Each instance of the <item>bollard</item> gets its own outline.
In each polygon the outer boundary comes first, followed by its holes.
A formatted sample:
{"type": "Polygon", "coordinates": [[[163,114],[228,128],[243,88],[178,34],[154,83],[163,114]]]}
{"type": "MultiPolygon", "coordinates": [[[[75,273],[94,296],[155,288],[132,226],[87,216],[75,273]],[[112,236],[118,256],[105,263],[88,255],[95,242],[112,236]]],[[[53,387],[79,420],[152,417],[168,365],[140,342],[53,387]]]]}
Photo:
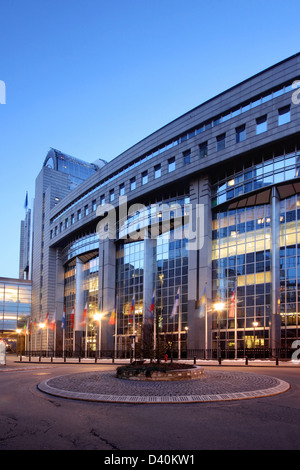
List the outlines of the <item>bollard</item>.
{"type": "Polygon", "coordinates": [[[245,365],[248,365],[248,358],[249,357],[245,356],[245,365]]]}
{"type": "Polygon", "coordinates": [[[280,358],[276,357],[276,366],[280,365],[279,364],[279,359],[280,358]]]}
{"type": "Polygon", "coordinates": [[[196,356],[194,356],[194,364],[196,364],[196,356]]]}
{"type": "Polygon", "coordinates": [[[95,355],[95,363],[97,363],[97,357],[95,355]]]}
{"type": "Polygon", "coordinates": [[[81,360],[81,356],[79,356],[78,361],[80,364],[81,360]]]}
{"type": "Polygon", "coordinates": [[[219,365],[221,365],[221,362],[222,360],[220,355],[218,359],[219,365]]]}

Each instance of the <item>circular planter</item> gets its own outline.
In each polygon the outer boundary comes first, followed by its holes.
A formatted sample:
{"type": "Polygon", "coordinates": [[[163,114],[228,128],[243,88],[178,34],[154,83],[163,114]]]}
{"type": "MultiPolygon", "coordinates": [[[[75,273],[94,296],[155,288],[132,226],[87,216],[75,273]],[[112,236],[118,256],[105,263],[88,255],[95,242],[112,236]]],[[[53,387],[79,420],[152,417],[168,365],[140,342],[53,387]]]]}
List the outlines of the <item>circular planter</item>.
{"type": "Polygon", "coordinates": [[[155,368],[151,369],[150,367],[138,368],[123,367],[118,368],[116,376],[120,379],[130,380],[153,381],[168,381],[189,380],[202,378],[204,374],[204,368],[199,366],[194,366],[190,368],[178,369],[167,369],[155,370],[155,368]]]}

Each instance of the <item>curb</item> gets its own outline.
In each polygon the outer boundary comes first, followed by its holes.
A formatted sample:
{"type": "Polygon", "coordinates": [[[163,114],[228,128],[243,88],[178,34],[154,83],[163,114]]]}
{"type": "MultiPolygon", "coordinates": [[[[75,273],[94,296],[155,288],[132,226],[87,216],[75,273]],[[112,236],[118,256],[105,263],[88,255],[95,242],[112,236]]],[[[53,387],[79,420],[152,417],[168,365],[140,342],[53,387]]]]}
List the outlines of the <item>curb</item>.
{"type": "Polygon", "coordinates": [[[290,384],[279,379],[275,379],[279,382],[277,386],[266,389],[244,392],[227,393],[208,395],[193,395],[171,396],[125,396],[101,394],[96,394],[68,391],[51,387],[48,382],[53,379],[49,379],[37,385],[37,387],[40,391],[57,397],[75,400],[80,400],[92,402],[106,403],[133,404],[155,404],[202,403],[241,400],[266,397],[277,395],[285,392],[290,389],[290,384]]]}

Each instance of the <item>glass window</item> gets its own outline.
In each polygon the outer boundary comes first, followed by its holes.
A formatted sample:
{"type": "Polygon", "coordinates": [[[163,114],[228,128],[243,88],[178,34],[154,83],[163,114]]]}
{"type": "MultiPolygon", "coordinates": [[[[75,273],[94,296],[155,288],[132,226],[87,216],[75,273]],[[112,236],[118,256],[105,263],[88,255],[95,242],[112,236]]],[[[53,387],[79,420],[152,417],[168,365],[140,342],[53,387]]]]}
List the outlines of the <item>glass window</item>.
{"type": "Polygon", "coordinates": [[[119,188],[119,192],[120,196],[126,195],[125,194],[125,184],[123,183],[121,184],[120,184],[119,188]]]}
{"type": "Polygon", "coordinates": [[[183,152],[183,156],[184,164],[186,164],[190,163],[191,159],[190,161],[191,154],[191,150],[188,150],[183,152]]]}
{"type": "Polygon", "coordinates": [[[132,191],[136,189],[136,178],[134,177],[130,179],[130,190],[132,191]]]}
{"type": "Polygon", "coordinates": [[[171,172],[175,170],[176,166],[175,157],[173,157],[169,159],[168,162],[168,172],[171,172]]]}
{"type": "Polygon", "coordinates": [[[86,206],[85,204],[84,211],[85,216],[87,216],[89,212],[89,208],[87,204],[86,206]]]}
{"type": "Polygon", "coordinates": [[[77,212],[77,219],[80,220],[81,220],[81,215],[82,217],[81,210],[80,208],[77,212]]]}
{"type": "Polygon", "coordinates": [[[96,204],[96,200],[93,200],[92,203],[92,211],[95,212],[96,210],[96,206],[97,208],[96,204]]]}
{"type": "Polygon", "coordinates": [[[114,189],[111,189],[109,193],[110,202],[113,202],[115,198],[114,189]]]}
{"type": "Polygon", "coordinates": [[[287,123],[290,122],[291,119],[290,106],[286,106],[284,107],[279,109],[278,112],[278,125],[282,125],[287,123]]]}
{"type": "Polygon", "coordinates": [[[75,221],[75,217],[73,213],[71,216],[71,224],[73,225],[75,221]]]}
{"type": "Polygon", "coordinates": [[[161,175],[161,164],[159,164],[155,166],[154,169],[154,176],[155,178],[159,178],[161,175]]]}
{"type": "Polygon", "coordinates": [[[65,228],[67,229],[69,225],[69,222],[67,217],[65,220],[65,228]]]}
{"type": "Polygon", "coordinates": [[[236,143],[238,143],[244,141],[246,138],[246,127],[247,126],[243,125],[236,128],[236,143]]]}
{"type": "Polygon", "coordinates": [[[199,156],[200,158],[204,158],[208,156],[208,145],[207,141],[202,143],[199,146],[199,156]]]}
{"type": "Polygon", "coordinates": [[[216,147],[217,151],[219,151],[225,149],[225,140],[226,134],[224,133],[216,137],[217,145],[217,149],[216,147]]]}
{"type": "Polygon", "coordinates": [[[101,195],[100,198],[100,205],[104,205],[105,203],[105,195],[101,195]]]}
{"type": "Polygon", "coordinates": [[[261,117],[256,119],[256,133],[257,135],[262,133],[266,131],[267,131],[267,115],[265,115],[261,117]]]}
{"type": "Polygon", "coordinates": [[[143,172],[142,173],[142,185],[146,184],[148,181],[148,172],[147,170],[143,172]]]}

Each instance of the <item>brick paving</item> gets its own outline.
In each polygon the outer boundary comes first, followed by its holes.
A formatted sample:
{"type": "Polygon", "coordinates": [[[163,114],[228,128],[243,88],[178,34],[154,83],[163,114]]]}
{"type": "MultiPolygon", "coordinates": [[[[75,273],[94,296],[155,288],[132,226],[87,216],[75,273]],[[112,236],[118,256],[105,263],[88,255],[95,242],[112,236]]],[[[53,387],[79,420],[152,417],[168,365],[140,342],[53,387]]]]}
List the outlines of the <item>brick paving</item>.
{"type": "Polygon", "coordinates": [[[142,381],[117,379],[114,371],[81,373],[61,376],[49,379],[43,382],[38,386],[41,391],[60,397],[99,402],[128,403],[185,403],[245,399],[274,395],[284,392],[289,389],[289,384],[277,378],[262,375],[233,371],[220,371],[204,370],[204,376],[200,379],[167,382],[163,381],[142,381]]]}

